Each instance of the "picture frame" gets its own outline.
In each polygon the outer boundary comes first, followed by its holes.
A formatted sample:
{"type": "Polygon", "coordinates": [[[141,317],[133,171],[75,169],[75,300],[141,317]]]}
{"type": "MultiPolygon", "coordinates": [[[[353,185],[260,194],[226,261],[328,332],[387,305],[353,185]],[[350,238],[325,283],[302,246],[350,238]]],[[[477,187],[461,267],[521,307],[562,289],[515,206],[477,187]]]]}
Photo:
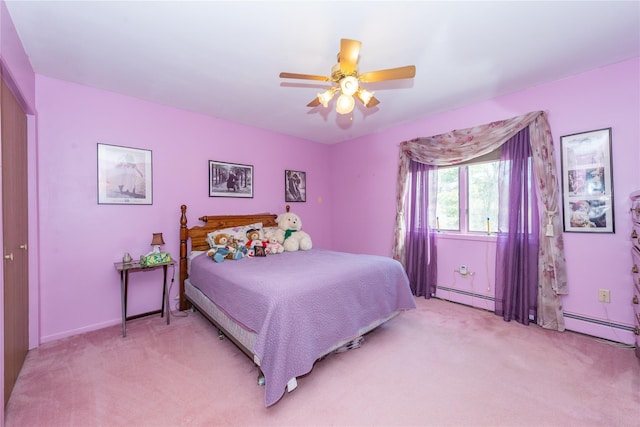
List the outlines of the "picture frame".
{"type": "Polygon", "coordinates": [[[97,143],[97,168],[98,204],[152,205],[153,193],[152,182],[152,150],[97,143]]]}
{"type": "Polygon", "coordinates": [[[254,248],[254,256],[257,257],[266,257],[267,255],[264,247],[259,245],[255,245],[254,248]]]}
{"type": "Polygon", "coordinates": [[[612,128],[604,128],[590,131],[561,136],[561,166],[563,205],[563,223],[565,232],[598,233],[615,233],[614,214],[614,194],[612,164],[612,128]]]}
{"type": "Polygon", "coordinates": [[[290,170],[285,170],[285,202],[306,202],[306,172],[290,170]]]}
{"type": "Polygon", "coordinates": [[[209,160],[209,197],[224,197],[247,198],[253,198],[253,191],[254,185],[253,181],[254,175],[254,169],[252,165],[225,162],[209,160]]]}

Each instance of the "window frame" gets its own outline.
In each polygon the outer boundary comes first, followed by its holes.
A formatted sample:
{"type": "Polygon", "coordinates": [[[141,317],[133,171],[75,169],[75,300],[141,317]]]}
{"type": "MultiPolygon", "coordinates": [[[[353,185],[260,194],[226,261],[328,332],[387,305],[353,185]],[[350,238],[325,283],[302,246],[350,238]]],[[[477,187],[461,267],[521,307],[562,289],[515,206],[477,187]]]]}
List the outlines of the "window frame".
{"type": "MultiPolygon", "coordinates": [[[[440,229],[436,220],[436,229],[438,233],[453,235],[457,235],[493,237],[497,236],[497,231],[469,231],[469,180],[468,166],[471,165],[492,162],[500,162],[501,147],[498,147],[496,150],[465,162],[459,163],[455,165],[450,165],[439,167],[435,170],[458,167],[458,203],[459,207],[458,216],[459,229],[440,229]]],[[[498,218],[495,218],[495,224],[498,224],[498,218]]],[[[437,202],[437,194],[436,196],[436,204],[437,202]]]]}

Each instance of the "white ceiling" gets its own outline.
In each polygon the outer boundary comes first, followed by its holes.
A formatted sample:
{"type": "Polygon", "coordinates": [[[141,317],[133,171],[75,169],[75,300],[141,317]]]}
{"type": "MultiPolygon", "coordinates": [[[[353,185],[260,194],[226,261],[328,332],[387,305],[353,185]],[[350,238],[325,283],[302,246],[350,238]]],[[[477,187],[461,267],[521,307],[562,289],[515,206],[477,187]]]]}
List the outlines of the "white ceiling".
{"type": "Polygon", "coordinates": [[[640,1],[392,1],[254,1],[5,1],[35,73],[111,91],[327,144],[355,138],[434,114],[627,59],[640,56],[640,1]],[[418,70],[414,79],[362,84],[382,102],[371,110],[358,104],[352,115],[338,115],[333,108],[309,108],[305,105],[329,85],[319,81],[279,79],[280,71],[329,76],[343,37],[361,41],[360,73],[415,64],[418,70]]]}

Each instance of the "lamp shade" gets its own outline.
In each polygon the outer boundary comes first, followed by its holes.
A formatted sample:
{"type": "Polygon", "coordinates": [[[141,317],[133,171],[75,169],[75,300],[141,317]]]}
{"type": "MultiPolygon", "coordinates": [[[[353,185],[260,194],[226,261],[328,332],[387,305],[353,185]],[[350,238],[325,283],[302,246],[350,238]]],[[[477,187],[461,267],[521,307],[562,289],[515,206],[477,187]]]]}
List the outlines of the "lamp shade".
{"type": "Polygon", "coordinates": [[[353,97],[349,95],[342,93],[338,98],[336,105],[336,111],[340,114],[348,114],[353,110],[355,105],[355,101],[353,97]]]}
{"type": "Polygon", "coordinates": [[[318,93],[317,97],[319,101],[325,108],[328,106],[328,102],[333,98],[335,91],[330,89],[322,93],[318,93]]]}
{"type": "Polygon", "coordinates": [[[369,104],[372,98],[373,98],[374,92],[370,92],[364,89],[360,88],[359,88],[357,93],[360,98],[366,107],[369,107],[369,104]]]}
{"type": "Polygon", "coordinates": [[[344,78],[340,81],[340,85],[342,93],[351,96],[355,94],[359,87],[357,78],[353,76],[349,76],[344,78]]]}
{"type": "Polygon", "coordinates": [[[160,245],[164,245],[165,243],[163,240],[163,238],[162,233],[153,233],[153,235],[151,245],[153,246],[160,245]]]}

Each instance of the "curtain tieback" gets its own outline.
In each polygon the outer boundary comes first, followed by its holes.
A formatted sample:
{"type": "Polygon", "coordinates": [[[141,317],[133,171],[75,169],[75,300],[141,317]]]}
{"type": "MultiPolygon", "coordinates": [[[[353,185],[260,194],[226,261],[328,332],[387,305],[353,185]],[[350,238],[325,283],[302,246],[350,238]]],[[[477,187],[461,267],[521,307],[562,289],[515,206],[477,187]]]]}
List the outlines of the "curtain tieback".
{"type": "Polygon", "coordinates": [[[552,211],[548,211],[544,210],[547,216],[548,222],[546,228],[546,234],[544,234],[548,237],[554,237],[553,222],[553,218],[556,214],[557,212],[556,210],[552,211]]]}

